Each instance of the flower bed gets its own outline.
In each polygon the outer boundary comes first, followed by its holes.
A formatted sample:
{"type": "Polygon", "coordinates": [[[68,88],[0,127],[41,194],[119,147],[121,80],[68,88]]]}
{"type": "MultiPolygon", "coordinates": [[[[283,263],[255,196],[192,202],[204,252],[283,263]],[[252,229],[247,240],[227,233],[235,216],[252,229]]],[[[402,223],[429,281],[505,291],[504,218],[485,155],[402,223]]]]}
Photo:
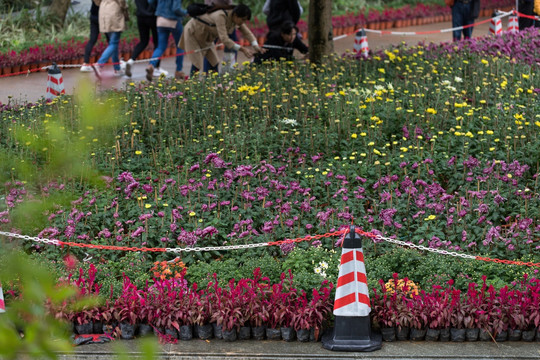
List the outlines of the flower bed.
{"type": "MultiPolygon", "coordinates": [[[[359,28],[366,27],[374,29],[388,29],[394,27],[412,26],[451,20],[450,7],[434,4],[428,5],[418,4],[413,7],[406,5],[400,8],[391,8],[380,11],[373,9],[333,17],[332,22],[335,36],[352,33],[359,28]]],[[[56,42],[48,45],[37,46],[18,53],[11,51],[0,55],[0,73],[17,72],[21,71],[21,66],[29,65],[27,69],[23,67],[22,71],[48,65],[53,62],[60,64],[82,64],[86,41],[72,40],[65,43],[56,42]]],[[[482,3],[482,16],[490,16],[494,9],[507,10],[515,4],[509,0],[501,0],[487,4],[482,3]]],[[[250,27],[261,45],[268,31],[265,21],[255,18],[250,27]]],[[[125,39],[121,39],[119,49],[121,56],[125,61],[129,57],[138,41],[136,37],[125,39]]],[[[94,47],[91,55],[93,63],[106,47],[106,41],[99,41],[94,47]]],[[[304,20],[300,20],[297,27],[307,40],[307,24],[304,20]]],[[[150,58],[153,46],[151,42],[147,51],[141,55],[141,59],[150,58]]],[[[174,44],[171,40],[169,47],[174,49],[174,44]]]]}

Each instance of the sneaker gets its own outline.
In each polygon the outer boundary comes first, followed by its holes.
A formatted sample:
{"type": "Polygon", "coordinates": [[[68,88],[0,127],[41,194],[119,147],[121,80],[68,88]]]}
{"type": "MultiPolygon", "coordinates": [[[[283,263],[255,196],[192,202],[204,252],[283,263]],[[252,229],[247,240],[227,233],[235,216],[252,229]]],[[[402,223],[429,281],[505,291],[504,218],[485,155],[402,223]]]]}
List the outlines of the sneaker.
{"type": "Polygon", "coordinates": [[[89,66],[92,71],[95,72],[96,76],[100,78],[101,78],[101,71],[103,66],[97,63],[93,64],[91,65],[93,66],[89,66]]]}
{"type": "Polygon", "coordinates": [[[146,69],[146,79],[151,82],[153,78],[154,68],[152,65],[149,65],[146,69]]]}
{"type": "Polygon", "coordinates": [[[120,59],[120,70],[124,71],[125,73],[126,63],[123,59],[122,59],[120,59]]]}
{"type": "Polygon", "coordinates": [[[132,75],[131,69],[134,62],[134,60],[130,58],[125,64],[125,74],[127,77],[131,77],[132,75]]]}
{"type": "Polygon", "coordinates": [[[88,63],[83,63],[80,69],[81,72],[92,72],[93,70],[91,66],[92,65],[86,64],[88,63]]]}
{"type": "Polygon", "coordinates": [[[155,68],[153,72],[153,76],[158,77],[162,75],[167,76],[169,74],[168,71],[159,68],[155,68]]]}
{"type": "Polygon", "coordinates": [[[112,74],[116,77],[120,77],[124,75],[125,73],[126,72],[122,69],[118,70],[114,70],[114,74],[112,74]]]}

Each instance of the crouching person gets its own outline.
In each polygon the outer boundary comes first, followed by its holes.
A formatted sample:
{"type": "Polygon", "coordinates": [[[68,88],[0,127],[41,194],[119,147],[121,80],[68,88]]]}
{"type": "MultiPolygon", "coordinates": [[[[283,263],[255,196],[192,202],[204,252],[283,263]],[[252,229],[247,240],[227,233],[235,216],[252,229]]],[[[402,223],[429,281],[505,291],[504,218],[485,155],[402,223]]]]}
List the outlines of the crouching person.
{"type": "Polygon", "coordinates": [[[216,49],[214,45],[214,41],[217,37],[222,42],[227,49],[231,49],[242,52],[248,58],[253,57],[254,53],[265,52],[259,47],[255,37],[245,24],[251,17],[251,9],[247,6],[242,4],[229,9],[218,8],[210,10],[210,12],[193,18],[186,24],[180,40],[179,47],[185,50],[189,59],[192,62],[191,75],[202,70],[205,57],[210,65],[209,71],[218,71],[219,60],[216,49]],[[252,47],[241,46],[229,38],[229,34],[238,28],[244,36],[248,40],[252,47]]]}

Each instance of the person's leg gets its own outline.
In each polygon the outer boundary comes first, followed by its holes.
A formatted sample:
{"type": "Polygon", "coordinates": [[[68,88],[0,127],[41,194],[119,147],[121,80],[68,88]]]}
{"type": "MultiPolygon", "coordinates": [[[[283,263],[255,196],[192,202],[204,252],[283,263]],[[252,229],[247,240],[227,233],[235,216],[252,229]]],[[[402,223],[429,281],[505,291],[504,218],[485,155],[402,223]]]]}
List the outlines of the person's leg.
{"type": "MultiPolygon", "coordinates": [[[[534,9],[534,1],[519,0],[518,5],[518,11],[523,14],[529,15],[533,15],[534,9]]],[[[527,18],[523,17],[519,17],[518,22],[519,30],[522,30],[528,27],[529,27],[533,26],[535,21],[532,19],[527,18]]]]}
{"type": "Polygon", "coordinates": [[[183,68],[183,64],[184,56],[179,54],[183,54],[183,50],[182,49],[178,47],[179,42],[182,34],[183,28],[182,22],[178,20],[176,29],[174,29],[173,34],[176,50],[176,70],[177,72],[181,72],[183,68]]]}
{"type": "MultiPolygon", "coordinates": [[[[472,5],[472,1],[465,5],[466,10],[463,12],[464,18],[463,25],[470,25],[474,23],[474,19],[472,17],[473,6],[472,5]]],[[[470,39],[472,36],[473,27],[472,26],[463,29],[463,34],[465,39],[470,39]]]]}
{"type": "Polygon", "coordinates": [[[112,61],[114,64],[113,66],[114,70],[118,70],[117,71],[121,69],[119,62],[119,43],[121,35],[122,32],[114,32],[111,37],[111,42],[114,47],[114,50],[112,54],[112,61]]]}
{"type": "Polygon", "coordinates": [[[91,19],[90,24],[90,36],[88,41],[85,47],[84,59],[84,63],[89,65],[90,61],[90,58],[92,50],[99,37],[99,23],[96,21],[92,21],[91,19]]]}
{"type": "MultiPolygon", "coordinates": [[[[154,49],[157,48],[158,44],[158,40],[157,23],[157,18],[155,17],[151,17],[150,19],[149,17],[150,30],[152,34],[152,40],[154,47],[154,49]]],[[[157,67],[160,67],[161,60],[158,60],[157,67]]]]}
{"type": "Polygon", "coordinates": [[[151,27],[147,20],[147,17],[137,16],[137,24],[139,36],[139,41],[134,48],[131,59],[136,60],[139,55],[144,51],[148,44],[150,39],[150,33],[151,27]]]}
{"type": "MultiPolygon", "coordinates": [[[[112,32],[114,33],[109,33],[109,44],[103,53],[98,61],[98,64],[102,66],[103,65],[109,60],[109,58],[113,57],[113,63],[114,61],[114,55],[118,60],[118,46],[120,38],[121,32],[112,32]]],[[[115,65],[115,70],[117,66],[118,68],[119,70],[119,65],[115,65]]]]}
{"type": "MultiPolygon", "coordinates": [[[[162,56],[166,49],[168,45],[168,40],[169,36],[173,29],[169,28],[162,27],[158,27],[157,29],[158,35],[158,45],[155,49],[152,55],[152,58],[158,58],[162,56]]],[[[158,63],[158,60],[151,60],[149,64],[153,66],[151,67],[157,67],[158,63]]]]}
{"type": "MultiPolygon", "coordinates": [[[[453,6],[452,7],[452,27],[454,28],[459,27],[463,25],[463,15],[462,6],[463,4],[459,2],[455,2],[453,6]]],[[[461,29],[459,30],[453,30],[453,41],[457,41],[461,39],[461,35],[462,31],[461,29]]]]}

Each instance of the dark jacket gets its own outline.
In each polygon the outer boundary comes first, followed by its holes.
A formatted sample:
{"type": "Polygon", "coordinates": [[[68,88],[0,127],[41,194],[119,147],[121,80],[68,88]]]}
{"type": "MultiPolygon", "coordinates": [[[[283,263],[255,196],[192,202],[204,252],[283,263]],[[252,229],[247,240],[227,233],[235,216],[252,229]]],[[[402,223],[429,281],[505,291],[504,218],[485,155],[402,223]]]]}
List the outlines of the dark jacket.
{"type": "Polygon", "coordinates": [[[265,60],[279,60],[280,58],[284,58],[288,60],[293,60],[293,53],[294,49],[296,49],[305,55],[308,51],[308,48],[297,36],[292,43],[286,43],[282,37],[280,31],[271,31],[267,36],[267,38],[263,46],[267,51],[263,54],[256,55],[255,62],[259,63],[265,60]],[[272,46],[277,46],[282,47],[282,49],[276,48],[272,48],[272,46]]]}
{"type": "Polygon", "coordinates": [[[291,22],[296,25],[301,17],[300,8],[297,0],[271,0],[269,13],[267,19],[267,24],[270,30],[279,29],[283,23],[287,22],[291,22]]]}
{"type": "Polygon", "coordinates": [[[154,17],[155,15],[155,5],[151,6],[150,4],[149,6],[148,0],[135,0],[136,10],[135,16],[146,17],[154,17]]]}

